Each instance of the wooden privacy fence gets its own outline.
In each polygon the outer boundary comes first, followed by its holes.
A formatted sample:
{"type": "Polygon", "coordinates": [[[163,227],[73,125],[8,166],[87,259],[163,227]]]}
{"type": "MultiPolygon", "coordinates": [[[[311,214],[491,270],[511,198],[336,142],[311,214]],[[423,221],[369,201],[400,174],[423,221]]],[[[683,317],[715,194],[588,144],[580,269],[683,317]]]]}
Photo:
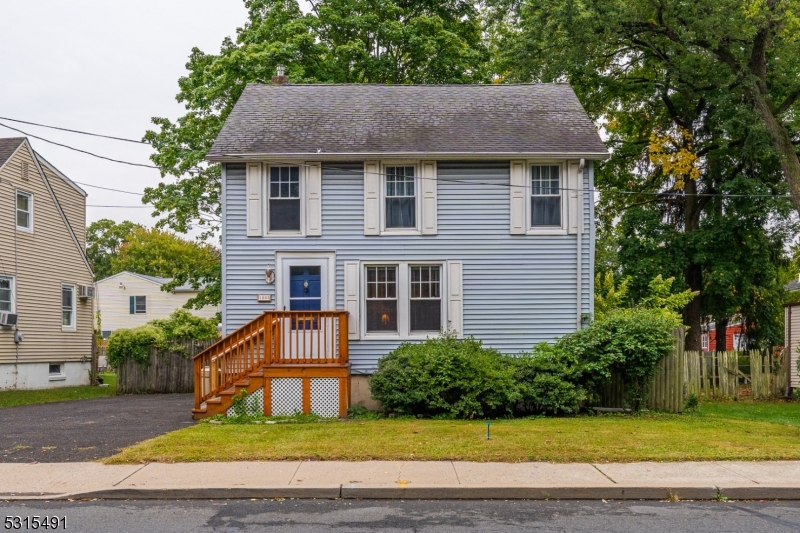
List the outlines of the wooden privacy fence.
{"type": "Polygon", "coordinates": [[[149,363],[146,367],[128,359],[117,368],[117,394],[169,393],[190,393],[194,391],[194,365],[191,357],[213,344],[216,340],[195,341],[191,340],[172,341],[181,348],[174,351],[161,350],[151,347],[149,363]]]}
{"type": "MultiPolygon", "coordinates": [[[[658,362],[647,400],[647,409],[672,412],[682,412],[684,399],[684,388],[683,371],[685,364],[684,339],[685,334],[683,328],[673,331],[674,347],[672,351],[658,362]]],[[[621,375],[613,375],[601,392],[601,402],[603,407],[620,408],[624,407],[623,393],[624,383],[621,375]]]]}
{"type": "Polygon", "coordinates": [[[787,364],[784,351],[780,349],[771,350],[752,350],[748,352],[707,352],[687,351],[684,377],[686,394],[693,394],[709,397],[737,397],[749,391],[754,399],[765,399],[783,396],[787,385],[787,364]]]}

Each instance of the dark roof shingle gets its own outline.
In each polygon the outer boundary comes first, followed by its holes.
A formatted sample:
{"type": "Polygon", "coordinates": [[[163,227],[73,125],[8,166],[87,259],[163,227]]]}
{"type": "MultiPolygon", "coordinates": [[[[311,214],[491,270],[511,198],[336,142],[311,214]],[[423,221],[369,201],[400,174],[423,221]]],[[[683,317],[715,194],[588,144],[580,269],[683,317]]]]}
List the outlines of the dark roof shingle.
{"type": "Polygon", "coordinates": [[[252,84],[247,86],[228,118],[208,155],[209,159],[227,159],[225,155],[260,154],[270,155],[309,154],[425,154],[589,154],[604,158],[608,151],[569,84],[464,85],[376,85],[364,84],[268,85],[252,84]]]}
{"type": "Polygon", "coordinates": [[[25,137],[13,137],[11,138],[0,138],[0,167],[4,164],[24,141],[25,141],[25,137]]]}

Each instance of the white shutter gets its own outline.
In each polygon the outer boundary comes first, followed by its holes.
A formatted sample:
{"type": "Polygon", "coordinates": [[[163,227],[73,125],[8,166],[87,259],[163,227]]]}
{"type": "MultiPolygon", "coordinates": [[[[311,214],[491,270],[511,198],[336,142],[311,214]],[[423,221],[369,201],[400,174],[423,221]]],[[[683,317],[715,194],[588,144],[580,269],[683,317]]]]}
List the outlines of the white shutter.
{"type": "Polygon", "coordinates": [[[364,235],[380,235],[380,164],[376,161],[364,161],[364,235]]]}
{"type": "Polygon", "coordinates": [[[305,209],[306,215],[306,236],[322,236],[321,191],[321,162],[305,162],[305,179],[306,201],[305,209]]]}
{"type": "Polygon", "coordinates": [[[248,163],[246,171],[246,207],[247,229],[247,236],[263,236],[262,223],[262,207],[264,204],[262,200],[262,167],[260,163],[248,163]]]}
{"type": "Polygon", "coordinates": [[[448,329],[456,330],[458,338],[463,338],[463,282],[462,277],[463,263],[459,261],[453,261],[447,263],[448,273],[448,277],[447,281],[448,287],[448,329]]]}
{"type": "Polygon", "coordinates": [[[360,318],[359,313],[360,303],[359,299],[360,285],[359,275],[360,271],[358,262],[345,262],[344,267],[344,271],[345,277],[344,281],[345,289],[345,310],[349,312],[348,321],[348,340],[359,340],[359,330],[360,318]]]}
{"type": "Polygon", "coordinates": [[[580,201],[581,195],[579,190],[581,187],[581,182],[579,174],[579,164],[571,162],[567,164],[567,177],[566,181],[568,204],[567,208],[568,216],[568,233],[576,235],[579,231],[581,218],[581,208],[580,201]]]}
{"type": "Polygon", "coordinates": [[[510,234],[526,234],[528,225],[526,221],[526,200],[527,196],[526,191],[526,165],[525,161],[510,161],[510,234]]]}
{"type": "Polygon", "coordinates": [[[420,184],[422,196],[421,204],[422,224],[421,233],[424,235],[437,235],[437,163],[434,161],[423,161],[421,164],[421,177],[420,184]]]}

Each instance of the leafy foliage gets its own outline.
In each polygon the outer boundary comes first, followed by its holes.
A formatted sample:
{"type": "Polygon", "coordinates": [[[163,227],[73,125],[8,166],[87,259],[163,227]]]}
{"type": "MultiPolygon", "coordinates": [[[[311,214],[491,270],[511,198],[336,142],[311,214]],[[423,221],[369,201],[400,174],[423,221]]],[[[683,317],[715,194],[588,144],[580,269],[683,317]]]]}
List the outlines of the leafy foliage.
{"type": "Polygon", "coordinates": [[[174,351],[180,351],[184,348],[174,342],[178,340],[188,339],[199,340],[214,339],[218,337],[217,322],[215,318],[206,319],[195,316],[185,309],[177,309],[166,319],[155,319],[140,327],[129,329],[119,329],[114,331],[109,338],[107,351],[108,361],[111,366],[117,366],[125,360],[130,359],[143,366],[149,365],[149,354],[152,347],[174,351]]]}
{"type": "Polygon", "coordinates": [[[166,319],[155,319],[149,322],[149,324],[161,330],[166,339],[186,339],[201,340],[216,339],[219,335],[217,318],[203,318],[194,315],[186,309],[177,309],[166,319]]]}
{"type": "Polygon", "coordinates": [[[586,391],[580,384],[581,370],[576,360],[571,358],[565,353],[546,343],[535,346],[532,355],[523,355],[519,357],[509,357],[508,362],[515,370],[515,379],[519,387],[521,398],[515,409],[516,413],[522,415],[530,414],[563,415],[577,414],[587,397],[586,391]]]}
{"type": "Polygon", "coordinates": [[[406,415],[440,416],[456,418],[479,418],[511,415],[514,407],[520,396],[515,383],[513,370],[497,350],[485,348],[474,338],[459,340],[451,333],[416,344],[404,343],[379,361],[377,371],[370,379],[372,395],[388,411],[406,415]]]}
{"type": "Polygon", "coordinates": [[[129,221],[117,223],[109,219],[101,219],[87,226],[86,235],[86,254],[91,264],[96,280],[104,279],[116,273],[112,267],[112,260],[118,253],[120,249],[127,241],[129,235],[134,228],[141,228],[142,226],[129,221]]]}
{"type": "Polygon", "coordinates": [[[115,330],[109,338],[106,352],[109,365],[116,368],[126,360],[131,360],[142,366],[148,366],[150,359],[150,351],[152,347],[161,345],[165,342],[163,331],[151,325],[145,325],[136,328],[115,330]]]}

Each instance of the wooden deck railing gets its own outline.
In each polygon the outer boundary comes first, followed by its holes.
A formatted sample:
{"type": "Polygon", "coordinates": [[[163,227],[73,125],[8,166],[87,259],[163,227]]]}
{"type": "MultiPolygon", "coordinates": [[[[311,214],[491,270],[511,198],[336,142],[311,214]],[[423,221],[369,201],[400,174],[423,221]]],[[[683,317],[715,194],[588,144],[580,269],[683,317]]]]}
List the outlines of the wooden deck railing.
{"type": "Polygon", "coordinates": [[[229,388],[252,372],[267,366],[311,364],[315,365],[344,366],[349,362],[347,311],[267,311],[194,357],[195,408],[199,408],[202,403],[229,388]]]}

